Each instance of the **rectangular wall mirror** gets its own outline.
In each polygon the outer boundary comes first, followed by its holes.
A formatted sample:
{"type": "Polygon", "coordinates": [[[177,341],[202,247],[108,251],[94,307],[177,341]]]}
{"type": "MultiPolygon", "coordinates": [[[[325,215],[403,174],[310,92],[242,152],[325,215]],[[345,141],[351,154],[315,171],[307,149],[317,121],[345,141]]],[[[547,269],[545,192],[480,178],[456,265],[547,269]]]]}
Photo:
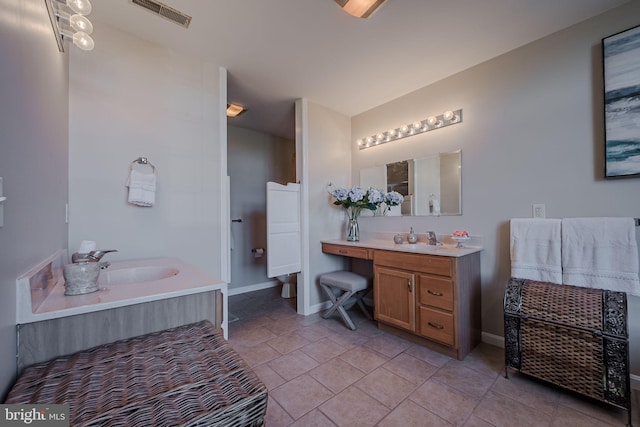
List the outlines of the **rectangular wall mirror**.
{"type": "Polygon", "coordinates": [[[420,216],[461,215],[461,149],[451,152],[435,154],[430,156],[397,162],[367,168],[360,170],[360,186],[364,188],[372,187],[382,189],[386,191],[397,191],[404,196],[405,200],[399,210],[393,208],[392,213],[410,216],[420,216]]]}

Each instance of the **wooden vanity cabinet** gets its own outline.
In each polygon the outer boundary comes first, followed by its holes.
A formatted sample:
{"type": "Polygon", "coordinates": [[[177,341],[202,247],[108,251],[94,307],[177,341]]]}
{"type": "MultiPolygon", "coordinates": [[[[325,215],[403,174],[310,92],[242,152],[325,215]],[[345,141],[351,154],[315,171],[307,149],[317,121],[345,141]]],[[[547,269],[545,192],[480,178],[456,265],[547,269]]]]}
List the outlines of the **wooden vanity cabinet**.
{"type": "Polygon", "coordinates": [[[382,329],[400,334],[460,360],[480,342],[481,321],[480,316],[480,264],[479,253],[474,253],[460,257],[451,257],[378,250],[373,252],[374,270],[374,284],[375,318],[382,329]]]}

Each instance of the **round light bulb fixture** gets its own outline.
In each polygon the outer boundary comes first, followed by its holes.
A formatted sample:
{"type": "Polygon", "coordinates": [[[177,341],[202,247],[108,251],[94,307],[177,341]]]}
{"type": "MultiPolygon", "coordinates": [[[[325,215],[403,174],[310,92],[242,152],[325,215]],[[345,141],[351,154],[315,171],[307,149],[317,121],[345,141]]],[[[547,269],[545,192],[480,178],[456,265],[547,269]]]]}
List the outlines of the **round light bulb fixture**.
{"type": "Polygon", "coordinates": [[[92,38],[87,34],[81,31],[79,31],[73,34],[73,43],[79,48],[86,51],[90,51],[94,49],[95,44],[92,38]]]}
{"type": "Polygon", "coordinates": [[[384,134],[382,133],[378,133],[376,137],[377,140],[380,141],[384,139],[384,134]]]}
{"type": "Polygon", "coordinates": [[[358,139],[356,142],[358,146],[362,146],[363,142],[363,140],[362,139],[358,139]]]}
{"type": "Polygon", "coordinates": [[[406,125],[403,125],[401,129],[401,133],[405,134],[408,133],[409,129],[410,128],[406,125]]]}
{"type": "Polygon", "coordinates": [[[415,130],[419,130],[422,126],[422,123],[419,121],[417,121],[412,124],[414,125],[412,125],[415,130]]]}
{"type": "Polygon", "coordinates": [[[389,137],[395,137],[397,133],[395,129],[389,129],[388,132],[389,137]]]}
{"type": "Polygon", "coordinates": [[[66,0],[66,5],[72,10],[76,13],[82,15],[86,15],[90,14],[92,10],[92,6],[89,0],[66,0]]]}
{"type": "Polygon", "coordinates": [[[429,126],[435,126],[438,122],[438,120],[436,116],[430,116],[429,118],[428,116],[427,122],[429,126]]]}
{"type": "Polygon", "coordinates": [[[367,144],[371,144],[373,141],[373,137],[370,136],[366,138],[366,140],[367,144]]]}
{"type": "Polygon", "coordinates": [[[93,31],[93,26],[91,22],[87,18],[82,15],[78,14],[73,14],[69,19],[69,23],[72,28],[76,31],[80,31],[90,35],[93,31]]]}

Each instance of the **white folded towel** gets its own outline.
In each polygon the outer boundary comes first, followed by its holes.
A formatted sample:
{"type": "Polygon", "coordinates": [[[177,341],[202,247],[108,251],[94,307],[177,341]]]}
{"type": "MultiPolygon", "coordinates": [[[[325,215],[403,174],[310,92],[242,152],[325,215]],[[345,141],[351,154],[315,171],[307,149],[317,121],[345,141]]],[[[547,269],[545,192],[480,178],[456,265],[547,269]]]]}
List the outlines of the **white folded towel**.
{"type": "Polygon", "coordinates": [[[562,283],[561,238],[561,219],[517,218],[510,221],[510,243],[511,265],[511,277],[549,282],[558,284],[562,283]]]}
{"type": "Polygon", "coordinates": [[[640,295],[640,281],[638,275],[639,264],[635,228],[635,222],[633,218],[567,218],[562,221],[562,252],[563,284],[604,289],[640,295]]]}
{"type": "Polygon", "coordinates": [[[153,206],[155,202],[156,180],[156,176],[155,171],[150,168],[149,171],[141,171],[132,167],[126,185],[129,189],[128,196],[128,202],[138,206],[149,207],[153,206]]]}

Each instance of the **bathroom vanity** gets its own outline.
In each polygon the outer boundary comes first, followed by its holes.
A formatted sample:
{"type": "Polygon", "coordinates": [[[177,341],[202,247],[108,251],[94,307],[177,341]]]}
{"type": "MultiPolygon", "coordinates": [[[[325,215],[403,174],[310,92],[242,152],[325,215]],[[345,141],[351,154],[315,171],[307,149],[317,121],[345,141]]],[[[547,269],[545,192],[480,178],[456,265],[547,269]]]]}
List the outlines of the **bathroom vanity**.
{"type": "Polygon", "coordinates": [[[369,240],[358,242],[348,242],[340,240],[322,241],[322,252],[347,257],[371,260],[373,265],[374,285],[374,316],[379,328],[424,345],[461,361],[480,341],[481,320],[480,247],[456,248],[452,246],[430,246],[423,243],[398,245],[386,240],[369,240]]]}

